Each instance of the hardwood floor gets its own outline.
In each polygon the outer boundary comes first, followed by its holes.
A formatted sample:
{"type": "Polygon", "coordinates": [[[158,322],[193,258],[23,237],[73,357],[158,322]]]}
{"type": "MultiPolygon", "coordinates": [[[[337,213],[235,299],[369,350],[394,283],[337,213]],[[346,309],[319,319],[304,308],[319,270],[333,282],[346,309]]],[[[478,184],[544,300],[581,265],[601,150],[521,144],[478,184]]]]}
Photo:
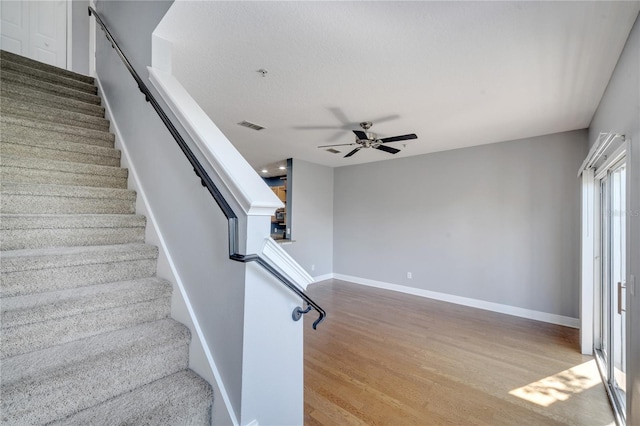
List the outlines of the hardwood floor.
{"type": "Polygon", "coordinates": [[[328,312],[328,318],[314,332],[310,327],[313,315],[305,317],[305,425],[560,425],[600,426],[616,424],[593,358],[579,354],[578,330],[334,280],[309,286],[309,292],[328,312]]]}

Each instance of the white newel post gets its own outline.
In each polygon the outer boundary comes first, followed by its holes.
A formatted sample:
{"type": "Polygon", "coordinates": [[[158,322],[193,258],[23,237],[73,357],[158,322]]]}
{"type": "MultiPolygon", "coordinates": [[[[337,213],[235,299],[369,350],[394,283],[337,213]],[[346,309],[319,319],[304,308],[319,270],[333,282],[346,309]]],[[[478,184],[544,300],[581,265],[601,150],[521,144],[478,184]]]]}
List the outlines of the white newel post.
{"type": "MultiPolygon", "coordinates": [[[[246,263],[245,290],[243,356],[241,424],[248,424],[255,420],[260,424],[269,425],[299,425],[303,423],[304,392],[303,387],[303,320],[293,322],[291,314],[296,307],[302,305],[301,299],[292,292],[255,262],[246,263]]],[[[265,240],[265,230],[269,230],[270,216],[248,216],[247,221],[247,253],[264,253],[265,240]]]]}

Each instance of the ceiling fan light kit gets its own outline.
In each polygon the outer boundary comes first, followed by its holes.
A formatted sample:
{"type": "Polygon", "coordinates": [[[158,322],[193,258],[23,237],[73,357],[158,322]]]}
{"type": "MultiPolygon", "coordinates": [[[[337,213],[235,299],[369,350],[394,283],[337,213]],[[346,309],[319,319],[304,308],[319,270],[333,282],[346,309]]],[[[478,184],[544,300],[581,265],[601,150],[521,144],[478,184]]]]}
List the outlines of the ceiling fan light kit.
{"type": "Polygon", "coordinates": [[[338,144],[318,146],[318,148],[330,148],[336,146],[351,146],[360,145],[345,155],[344,158],[350,157],[359,151],[364,148],[373,148],[392,154],[400,153],[400,150],[383,144],[387,143],[417,139],[417,134],[409,134],[398,136],[383,138],[382,139],[378,138],[376,133],[367,131],[372,127],[373,123],[368,121],[359,123],[362,130],[352,130],[356,137],[355,143],[343,144],[338,144]]]}

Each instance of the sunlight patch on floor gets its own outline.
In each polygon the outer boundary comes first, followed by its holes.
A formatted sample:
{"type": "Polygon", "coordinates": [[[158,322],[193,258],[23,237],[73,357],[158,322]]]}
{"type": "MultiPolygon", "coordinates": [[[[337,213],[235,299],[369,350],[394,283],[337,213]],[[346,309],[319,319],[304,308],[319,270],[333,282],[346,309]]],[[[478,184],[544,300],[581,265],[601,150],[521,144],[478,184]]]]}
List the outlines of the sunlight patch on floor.
{"type": "Polygon", "coordinates": [[[567,400],[573,395],[584,391],[600,383],[602,383],[595,360],[584,363],[516,389],[509,392],[509,394],[523,399],[541,406],[547,407],[556,402],[567,400]]]}

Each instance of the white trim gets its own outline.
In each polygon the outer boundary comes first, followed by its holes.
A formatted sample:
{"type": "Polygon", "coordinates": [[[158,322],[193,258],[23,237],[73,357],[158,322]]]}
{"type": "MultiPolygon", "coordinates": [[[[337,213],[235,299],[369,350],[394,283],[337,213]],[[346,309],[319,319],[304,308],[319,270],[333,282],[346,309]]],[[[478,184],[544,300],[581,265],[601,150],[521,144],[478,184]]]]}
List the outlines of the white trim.
{"type": "Polygon", "coordinates": [[[607,174],[610,169],[614,168],[615,165],[626,157],[627,144],[623,141],[622,145],[617,148],[612,154],[608,155],[606,159],[595,171],[595,180],[599,180],[603,178],[607,174]]]}
{"type": "MultiPolygon", "coordinates": [[[[96,20],[92,17],[93,19],[90,18],[89,23],[89,75],[97,78],[96,67],[96,20]]],[[[96,7],[95,0],[90,0],[89,5],[95,9],[96,7]]]]}
{"type": "Polygon", "coordinates": [[[587,156],[580,167],[578,173],[579,178],[584,170],[591,168],[594,164],[608,148],[617,137],[622,137],[624,142],[625,135],[611,132],[608,133],[600,132],[596,141],[591,148],[587,156]],[[603,135],[606,138],[602,139],[603,135]]]}
{"type": "Polygon", "coordinates": [[[266,238],[260,254],[274,267],[287,277],[291,281],[296,284],[304,290],[306,289],[308,284],[312,283],[315,280],[272,238],[266,238]]]}
{"type": "Polygon", "coordinates": [[[335,279],[342,280],[358,284],[394,291],[456,304],[510,315],[535,320],[564,326],[578,329],[580,324],[579,319],[570,317],[553,314],[481,300],[431,291],[363,278],[340,274],[333,274],[335,279]]]}
{"type": "Polygon", "coordinates": [[[150,206],[145,192],[142,186],[136,170],[134,166],[129,160],[130,157],[126,145],[123,144],[124,139],[117,124],[113,119],[109,102],[102,87],[100,79],[96,76],[96,82],[105,110],[105,118],[109,119],[111,124],[111,131],[116,135],[116,142],[120,142],[120,147],[123,157],[127,163],[130,178],[129,182],[138,195],[145,206],[147,222],[153,229],[158,239],[160,249],[166,258],[174,278],[176,284],[179,289],[192,321],[195,331],[207,358],[212,373],[216,381],[219,393],[216,397],[222,397],[225,407],[234,426],[239,426],[239,422],[236,417],[235,413],[221,376],[204,336],[179,274],[176,268],[161,231],[157,225],[156,219],[150,206]]]}
{"type": "Polygon", "coordinates": [[[595,188],[594,172],[592,168],[583,171],[582,175],[581,242],[581,278],[580,301],[580,331],[581,353],[587,355],[593,354],[594,336],[594,325],[595,281],[594,271],[596,250],[595,243],[595,197],[596,193],[595,188]]]}
{"type": "Polygon", "coordinates": [[[73,25],[72,4],[72,0],[66,0],[67,10],[66,35],[66,70],[72,71],[72,61],[73,39],[72,29],[73,25]]]}
{"type": "Polygon", "coordinates": [[[314,281],[314,283],[316,283],[331,279],[335,278],[333,273],[330,273],[322,275],[313,277],[314,281]]]}

